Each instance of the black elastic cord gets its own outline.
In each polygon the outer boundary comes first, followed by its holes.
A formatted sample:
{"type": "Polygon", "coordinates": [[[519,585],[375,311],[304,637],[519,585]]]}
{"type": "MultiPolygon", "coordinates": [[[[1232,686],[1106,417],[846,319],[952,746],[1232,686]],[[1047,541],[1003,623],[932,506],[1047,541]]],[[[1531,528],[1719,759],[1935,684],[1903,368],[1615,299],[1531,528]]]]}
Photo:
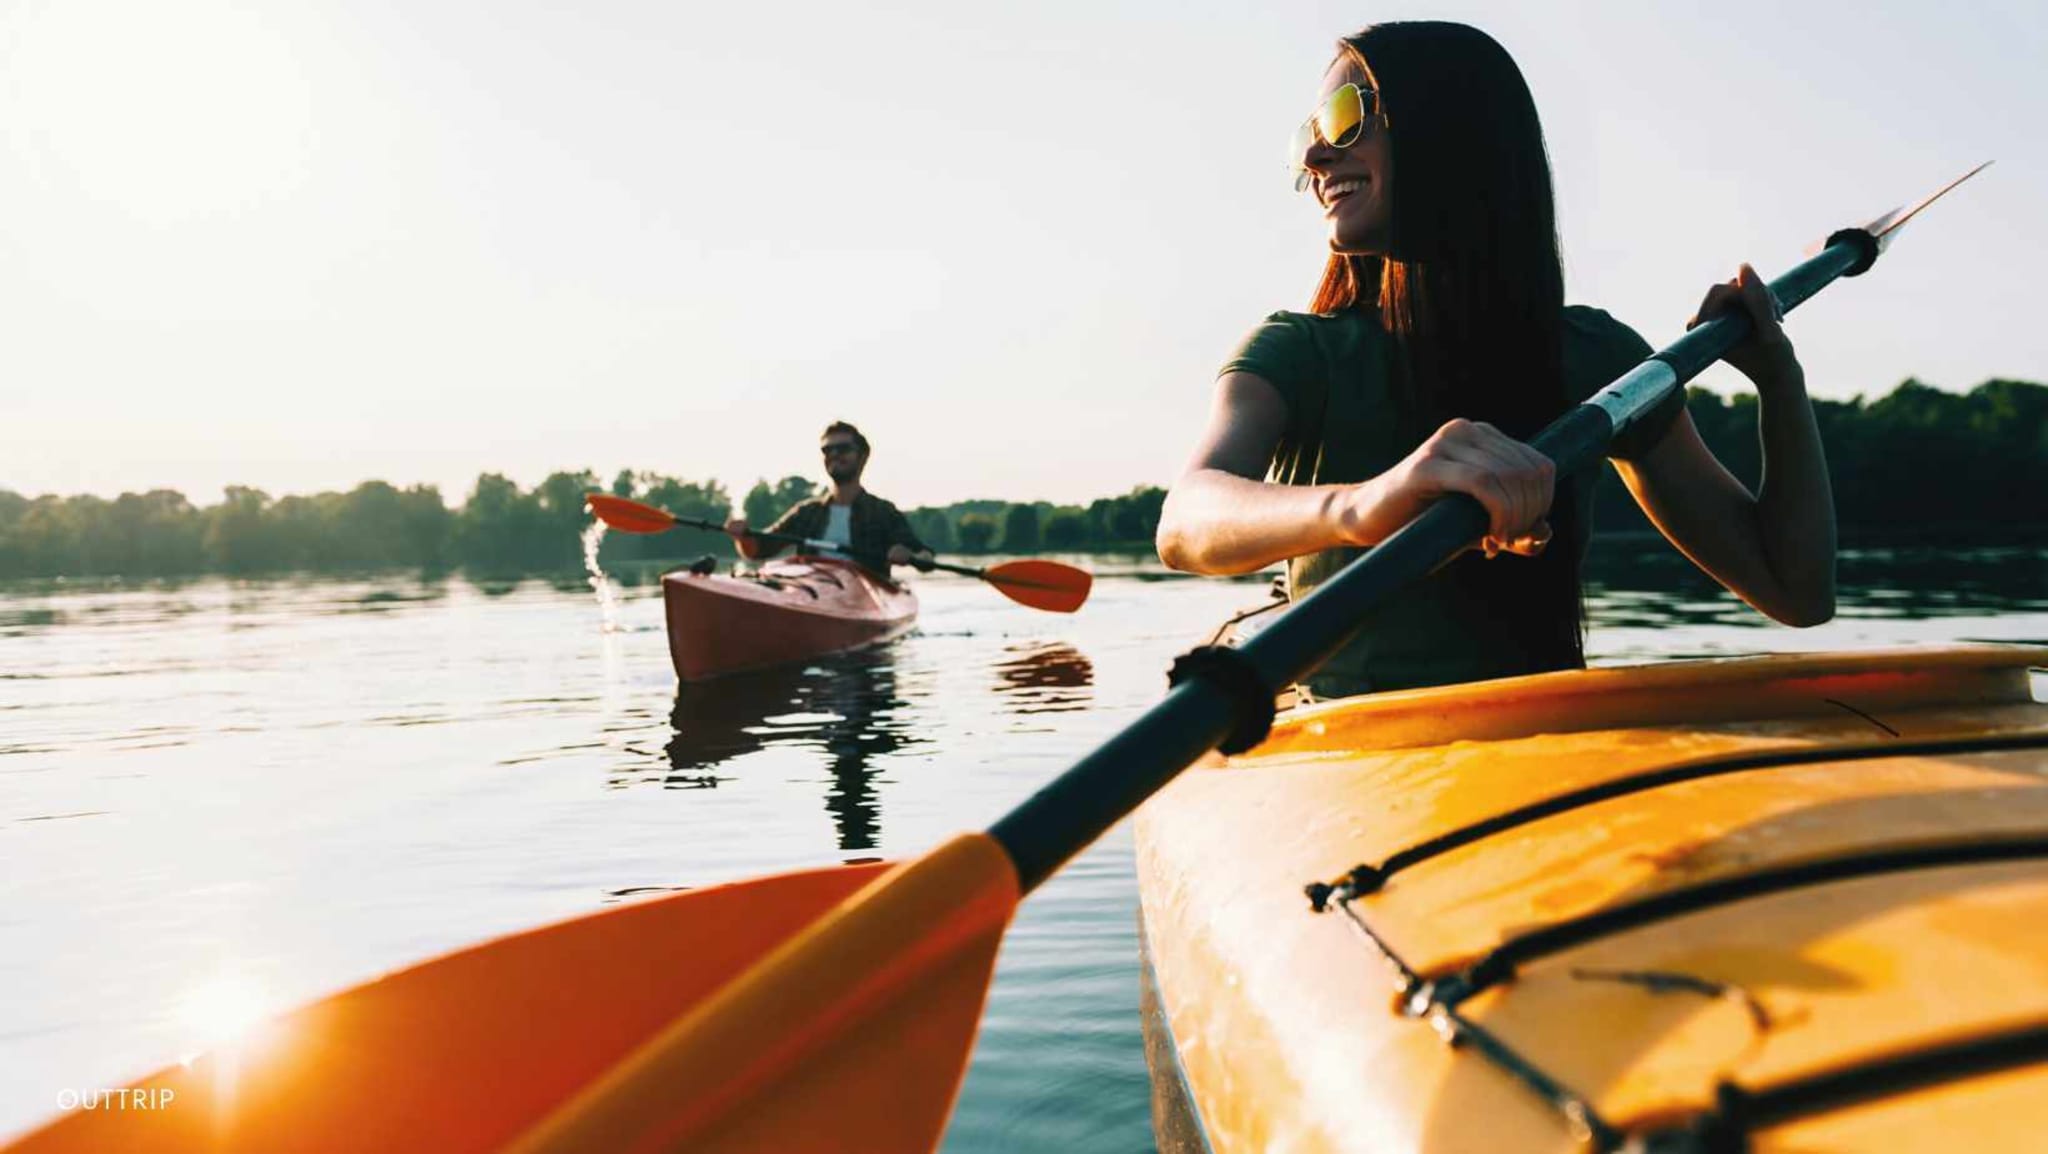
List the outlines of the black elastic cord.
{"type": "Polygon", "coordinates": [[[2038,834],[2008,839],[1974,840],[1948,844],[1889,846],[1839,857],[1768,868],[1653,894],[1628,903],[1600,908],[1581,916],[1552,923],[1507,939],[1462,971],[1431,983],[1433,1000],[1454,1007],[1478,993],[1513,978],[1520,965],[1592,941],[1703,910],[1790,891],[1894,873],[1958,866],[2002,864],[2048,857],[2048,837],[2038,834]]]}
{"type": "Polygon", "coordinates": [[[1907,739],[1865,744],[1785,748],[1716,756],[1657,767],[1545,798],[1447,832],[1395,852],[1376,865],[1356,867],[1347,878],[1361,884],[1359,893],[1372,893],[1395,874],[1478,841],[1548,818],[1603,802],[1677,784],[1741,772],[1898,757],[1995,753],[2048,747],[2048,729],[2013,733],[1926,739],[1907,739]]]}
{"type": "Polygon", "coordinates": [[[1749,1091],[1724,1090],[1716,1112],[1723,1116],[1722,1126],[1753,1131],[1857,1103],[1901,1095],[1912,1091],[2039,1064],[2048,1059],[2048,1024],[2035,1023],[1852,1064],[1797,1081],[1749,1091]]]}
{"type": "Polygon", "coordinates": [[[1847,228],[1833,233],[1825,240],[1825,247],[1831,247],[1837,243],[1848,242],[1856,252],[1855,261],[1841,274],[1846,277],[1859,276],[1872,267],[1881,252],[1880,241],[1865,228],[1847,228]]]}
{"type": "Polygon", "coordinates": [[[1207,644],[1212,645],[1222,644],[1232,627],[1252,618],[1287,606],[1291,604],[1284,591],[1276,589],[1274,593],[1274,599],[1259,607],[1242,611],[1225,620],[1217,629],[1207,644]]]}
{"type": "Polygon", "coordinates": [[[1356,904],[1361,895],[1355,887],[1359,879],[1348,877],[1333,884],[1316,883],[1306,888],[1319,913],[1334,904],[1395,977],[1403,1014],[1425,1021],[1448,1046],[1469,1048],[1550,1106],[1575,1142],[1594,1150],[1605,1152],[1617,1149],[1623,1135],[1598,1114],[1591,1099],[1577,1092],[1478,1023],[1460,1014],[1456,1007],[1436,1002],[1433,990],[1360,915],[1356,904]]]}
{"type": "Polygon", "coordinates": [[[1228,756],[1247,751],[1262,743],[1270,732],[1275,715],[1276,691],[1240,651],[1222,646],[1202,646],[1176,657],[1168,673],[1170,688],[1192,678],[1204,679],[1224,692],[1229,700],[1233,720],[1230,733],[1217,748],[1228,756]]]}

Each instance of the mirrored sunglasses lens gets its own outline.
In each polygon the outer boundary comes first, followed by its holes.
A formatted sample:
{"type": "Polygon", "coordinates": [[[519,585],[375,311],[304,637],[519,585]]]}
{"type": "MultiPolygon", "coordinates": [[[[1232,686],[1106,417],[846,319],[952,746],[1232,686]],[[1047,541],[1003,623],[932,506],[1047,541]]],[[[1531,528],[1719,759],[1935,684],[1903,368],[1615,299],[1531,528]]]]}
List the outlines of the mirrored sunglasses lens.
{"type": "Polygon", "coordinates": [[[1287,165],[1292,170],[1303,169],[1306,156],[1315,139],[1315,129],[1311,121],[1304,121],[1293,133],[1288,144],[1287,165]]]}
{"type": "Polygon", "coordinates": [[[1333,147],[1340,148],[1347,147],[1358,139],[1365,118],[1363,96],[1356,85],[1346,84],[1334,92],[1318,115],[1317,126],[1323,138],[1333,147]]]}

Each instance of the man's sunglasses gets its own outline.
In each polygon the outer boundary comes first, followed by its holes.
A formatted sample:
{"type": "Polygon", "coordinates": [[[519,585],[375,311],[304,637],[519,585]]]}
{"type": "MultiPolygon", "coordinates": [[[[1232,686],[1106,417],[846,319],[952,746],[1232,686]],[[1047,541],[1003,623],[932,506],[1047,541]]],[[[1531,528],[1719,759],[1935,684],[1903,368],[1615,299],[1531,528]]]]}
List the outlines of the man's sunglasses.
{"type": "Polygon", "coordinates": [[[820,446],[821,454],[828,457],[836,455],[850,455],[858,452],[858,443],[850,442],[841,442],[825,443],[820,446]]]}
{"type": "Polygon", "coordinates": [[[1301,191],[1307,188],[1313,175],[1306,167],[1306,154],[1318,140],[1335,149],[1347,148],[1360,139],[1370,121],[1379,112],[1376,91],[1347,82],[1331,93],[1315,114],[1305,120],[1295,131],[1289,145],[1288,168],[1296,174],[1295,189],[1301,191]]]}

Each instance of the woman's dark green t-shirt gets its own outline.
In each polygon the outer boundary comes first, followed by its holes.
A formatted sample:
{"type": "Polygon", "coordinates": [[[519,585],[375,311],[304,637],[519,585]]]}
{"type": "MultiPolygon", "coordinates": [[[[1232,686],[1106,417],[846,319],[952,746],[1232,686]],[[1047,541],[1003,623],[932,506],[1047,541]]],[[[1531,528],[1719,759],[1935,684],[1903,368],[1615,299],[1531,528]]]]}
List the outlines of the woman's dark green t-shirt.
{"type": "MultiPolygon", "coordinates": [[[[1397,420],[1398,403],[1392,391],[1394,344],[1368,310],[1350,309],[1334,315],[1276,312],[1252,332],[1218,373],[1252,373],[1271,383],[1287,402],[1288,422],[1270,469],[1271,481],[1307,485],[1360,483],[1395,466],[1421,443],[1421,434],[1397,420]]],[[[1501,629],[1488,627],[1490,612],[1457,584],[1438,575],[1416,583],[1376,608],[1353,641],[1306,681],[1319,698],[1481,680],[1540,671],[1538,662],[1501,629]]],[[[1602,310],[1575,306],[1563,310],[1562,369],[1571,403],[1579,403],[1648,356],[1652,349],[1637,333],[1602,310]]],[[[1344,547],[1295,558],[1289,562],[1289,593],[1297,600],[1352,561],[1362,550],[1344,547]]],[[[1629,460],[1660,440],[1683,407],[1682,390],[1610,446],[1609,456],[1629,460]]],[[[1574,487],[1580,524],[1590,531],[1593,478],[1588,476],[1574,487]]]]}

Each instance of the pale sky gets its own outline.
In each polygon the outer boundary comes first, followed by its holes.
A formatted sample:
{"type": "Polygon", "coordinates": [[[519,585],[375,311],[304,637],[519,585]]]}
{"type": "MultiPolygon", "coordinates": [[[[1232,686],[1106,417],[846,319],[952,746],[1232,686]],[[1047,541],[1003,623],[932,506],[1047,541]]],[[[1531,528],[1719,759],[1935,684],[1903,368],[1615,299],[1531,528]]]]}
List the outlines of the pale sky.
{"type": "Polygon", "coordinates": [[[1303,307],[1324,256],[1320,220],[1282,169],[1287,134],[1307,114],[1336,37],[1377,19],[1452,17],[1485,27],[1520,61],[1542,112],[1556,173],[1571,299],[1606,307],[1660,345],[1677,335],[1704,288],[1746,258],[1774,276],[1824,234],[1920,195],[1987,157],[1997,165],[1915,224],[1870,276],[1832,288],[1790,322],[1817,395],[1880,394],[1909,374],[1955,390],[1997,375],[2048,381],[2041,208],[2048,203],[2048,4],[2016,3],[1194,3],[1141,0],[544,4],[471,0],[0,0],[0,486],[33,495],[172,487],[205,504],[232,482],[284,493],[349,487],[364,479],[436,483],[455,504],[486,469],[531,485],[553,469],[638,467],[745,488],[757,477],[817,471],[816,433],[836,416],[856,421],[878,445],[869,486],[905,505],[975,497],[1083,501],[1175,475],[1204,416],[1216,365],[1265,312],[1303,307]]]}

